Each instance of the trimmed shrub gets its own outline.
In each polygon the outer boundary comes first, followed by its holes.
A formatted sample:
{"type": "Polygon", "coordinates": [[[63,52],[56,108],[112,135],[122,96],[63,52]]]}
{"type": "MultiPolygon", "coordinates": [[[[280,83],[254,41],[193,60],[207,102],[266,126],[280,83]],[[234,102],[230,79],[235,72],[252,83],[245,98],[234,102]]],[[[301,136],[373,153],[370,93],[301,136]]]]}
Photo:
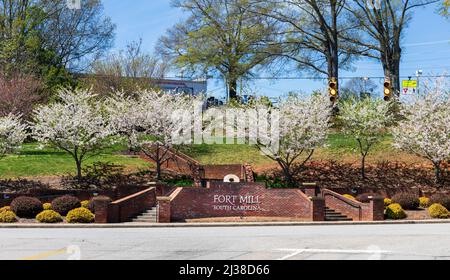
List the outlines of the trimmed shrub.
{"type": "Polygon", "coordinates": [[[62,216],[58,213],[56,211],[50,210],[45,210],[36,216],[36,220],[41,223],[58,223],[63,221],[62,216]]]}
{"type": "Polygon", "coordinates": [[[445,207],[445,208],[450,209],[450,195],[444,194],[435,194],[430,198],[429,205],[438,204],[440,204],[445,207]]]}
{"type": "Polygon", "coordinates": [[[71,210],[67,215],[66,219],[68,223],[92,223],[95,221],[95,217],[93,213],[87,209],[85,208],[76,208],[78,209],[71,210]]]}
{"type": "Polygon", "coordinates": [[[431,217],[437,219],[446,219],[450,217],[450,213],[445,207],[440,204],[434,204],[429,207],[428,211],[431,217]]]}
{"type": "Polygon", "coordinates": [[[396,203],[389,205],[386,209],[386,216],[388,219],[395,220],[404,219],[408,216],[407,215],[403,209],[400,204],[394,204],[396,203]]]}
{"type": "Polygon", "coordinates": [[[32,197],[27,197],[23,196],[14,199],[11,204],[11,209],[18,217],[23,218],[35,218],[37,214],[38,214],[43,211],[43,206],[40,200],[36,198],[32,197]]]}
{"type": "Polygon", "coordinates": [[[7,206],[0,208],[0,213],[8,211],[12,211],[10,206],[7,206]]]}
{"type": "Polygon", "coordinates": [[[420,204],[420,208],[426,209],[427,208],[430,206],[430,199],[426,197],[420,197],[419,200],[420,204]]]}
{"type": "Polygon", "coordinates": [[[384,199],[384,204],[385,208],[392,204],[393,203],[391,199],[387,198],[384,199]]]}
{"type": "Polygon", "coordinates": [[[393,203],[400,204],[403,209],[408,210],[416,210],[418,209],[420,204],[419,199],[419,197],[413,194],[409,193],[398,193],[392,197],[392,201],[393,203]]]}
{"type": "Polygon", "coordinates": [[[349,194],[344,194],[346,195],[342,195],[346,198],[351,200],[355,200],[357,199],[353,196],[349,194]]]}
{"type": "Polygon", "coordinates": [[[52,209],[60,214],[60,215],[65,216],[67,215],[69,211],[74,210],[72,209],[80,208],[81,206],[80,200],[73,196],[67,195],[54,199],[52,202],[52,209]]]}
{"type": "Polygon", "coordinates": [[[14,212],[10,211],[2,211],[4,212],[0,212],[0,223],[13,223],[17,222],[16,214],[14,212]]]}
{"type": "Polygon", "coordinates": [[[51,203],[44,203],[43,205],[43,209],[46,210],[52,210],[52,206],[51,203]]]}
{"type": "Polygon", "coordinates": [[[86,208],[89,209],[89,205],[90,201],[86,200],[82,201],[81,202],[81,206],[82,208],[86,208]]]}

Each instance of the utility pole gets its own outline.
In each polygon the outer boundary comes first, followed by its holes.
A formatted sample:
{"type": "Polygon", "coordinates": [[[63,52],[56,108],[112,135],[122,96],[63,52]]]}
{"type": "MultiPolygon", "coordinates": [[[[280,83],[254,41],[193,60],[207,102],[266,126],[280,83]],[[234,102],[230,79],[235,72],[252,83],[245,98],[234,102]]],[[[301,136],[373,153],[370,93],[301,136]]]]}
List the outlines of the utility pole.
{"type": "Polygon", "coordinates": [[[423,74],[423,71],[422,70],[418,70],[417,72],[416,70],[417,84],[417,95],[420,96],[420,79],[423,74]]]}

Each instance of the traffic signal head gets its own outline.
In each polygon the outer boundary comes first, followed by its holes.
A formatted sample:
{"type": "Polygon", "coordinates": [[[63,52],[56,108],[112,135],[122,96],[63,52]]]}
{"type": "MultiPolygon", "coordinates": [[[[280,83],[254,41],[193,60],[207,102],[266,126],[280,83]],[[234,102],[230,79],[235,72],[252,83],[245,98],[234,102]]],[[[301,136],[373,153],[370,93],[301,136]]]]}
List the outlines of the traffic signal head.
{"type": "Polygon", "coordinates": [[[329,93],[331,102],[335,103],[338,97],[338,84],[336,78],[331,78],[329,82],[329,93]]]}
{"type": "Polygon", "coordinates": [[[384,83],[384,100],[386,101],[390,101],[392,97],[392,89],[391,82],[390,80],[386,79],[384,83]]]}

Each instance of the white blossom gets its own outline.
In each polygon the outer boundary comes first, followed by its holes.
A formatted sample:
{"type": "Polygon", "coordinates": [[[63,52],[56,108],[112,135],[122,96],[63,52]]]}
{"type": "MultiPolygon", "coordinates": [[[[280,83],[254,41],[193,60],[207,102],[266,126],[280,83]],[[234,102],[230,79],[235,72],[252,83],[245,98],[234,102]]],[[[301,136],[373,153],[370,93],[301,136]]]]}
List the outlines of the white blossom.
{"type": "Polygon", "coordinates": [[[434,82],[425,84],[424,95],[416,97],[412,103],[403,106],[403,114],[405,118],[393,132],[394,138],[394,146],[398,148],[429,160],[432,162],[436,170],[436,180],[439,181],[441,176],[441,164],[450,158],[450,98],[449,85],[444,79],[440,78],[434,82]]]}
{"type": "Polygon", "coordinates": [[[118,94],[106,102],[107,106],[106,111],[109,113],[111,126],[122,135],[127,137],[130,147],[139,149],[148,157],[157,163],[157,174],[159,179],[161,172],[161,165],[168,160],[171,155],[168,151],[174,147],[174,134],[183,131],[188,131],[189,135],[192,128],[192,115],[193,109],[196,99],[183,95],[176,94],[151,90],[145,90],[134,94],[137,98],[127,97],[122,94],[118,94]]]}
{"type": "MultiPolygon", "coordinates": [[[[268,138],[264,139],[264,134],[258,134],[258,146],[262,152],[270,158],[278,162],[282,169],[289,184],[293,183],[294,170],[297,165],[303,166],[312,156],[316,149],[325,145],[327,138],[330,125],[331,110],[332,106],[327,95],[322,94],[318,95],[314,95],[308,98],[302,98],[297,95],[291,95],[287,98],[281,101],[277,107],[269,108],[271,112],[272,116],[276,116],[277,120],[268,123],[269,127],[267,129],[272,132],[268,138]],[[273,125],[279,126],[277,135],[272,134],[278,129],[273,129],[273,125]],[[273,141],[278,141],[278,143],[273,143],[273,141]]],[[[260,104],[256,106],[258,113],[263,109],[260,104]]],[[[251,120],[250,125],[253,125],[251,120]]]]}
{"type": "Polygon", "coordinates": [[[39,107],[35,112],[35,121],[32,127],[32,134],[35,139],[40,142],[65,151],[71,155],[76,161],[78,177],[81,177],[81,163],[88,157],[110,144],[109,138],[115,133],[114,129],[108,125],[107,120],[102,109],[102,104],[96,100],[96,96],[88,90],[79,89],[75,90],[63,89],[59,91],[59,102],[39,107]]]}
{"type": "Polygon", "coordinates": [[[340,119],[342,123],[344,133],[350,137],[355,138],[358,144],[358,149],[361,155],[361,159],[362,163],[361,167],[362,177],[365,178],[365,160],[371,148],[380,141],[383,134],[395,121],[395,116],[393,112],[393,102],[386,102],[380,99],[365,98],[361,100],[349,100],[341,103],[340,110],[340,119]]]}
{"type": "Polygon", "coordinates": [[[0,117],[0,158],[4,156],[8,153],[12,152],[19,148],[27,136],[26,130],[27,126],[21,122],[21,117],[11,114],[7,115],[9,116],[4,117],[0,117]]]}

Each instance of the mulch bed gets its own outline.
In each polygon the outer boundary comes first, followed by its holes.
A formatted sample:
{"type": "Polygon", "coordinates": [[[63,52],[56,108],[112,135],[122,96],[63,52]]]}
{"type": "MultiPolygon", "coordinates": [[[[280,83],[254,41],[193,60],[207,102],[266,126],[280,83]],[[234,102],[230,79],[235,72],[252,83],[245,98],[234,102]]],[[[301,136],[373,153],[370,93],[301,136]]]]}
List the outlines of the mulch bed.
{"type": "MultiPolygon", "coordinates": [[[[411,190],[418,190],[433,193],[437,191],[450,191],[450,168],[445,166],[447,175],[439,186],[435,182],[434,171],[432,167],[426,166],[411,165],[399,162],[380,162],[375,165],[369,165],[366,169],[366,179],[362,179],[360,168],[358,164],[344,163],[336,161],[318,161],[308,163],[304,169],[299,170],[296,180],[300,182],[312,182],[316,183],[321,187],[336,190],[340,189],[344,192],[351,190],[358,190],[358,193],[363,193],[369,189],[378,190],[384,190],[384,193],[391,195],[400,192],[411,190]]],[[[282,178],[283,176],[279,170],[272,169],[260,175],[282,178]]]]}

